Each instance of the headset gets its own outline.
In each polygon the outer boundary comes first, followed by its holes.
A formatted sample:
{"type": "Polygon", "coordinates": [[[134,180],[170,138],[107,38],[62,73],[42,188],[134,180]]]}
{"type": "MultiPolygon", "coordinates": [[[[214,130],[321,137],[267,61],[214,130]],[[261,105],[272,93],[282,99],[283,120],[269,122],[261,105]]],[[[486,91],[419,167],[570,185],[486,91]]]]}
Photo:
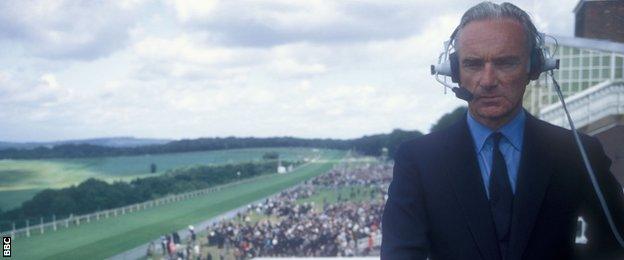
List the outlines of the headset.
{"type": "MultiPolygon", "coordinates": [[[[438,59],[438,65],[431,65],[430,69],[431,74],[435,76],[437,81],[443,85],[445,89],[450,89],[455,93],[456,97],[469,102],[473,99],[473,95],[466,89],[461,86],[460,79],[459,56],[455,50],[453,41],[455,38],[460,28],[458,26],[451,35],[450,39],[444,43],[444,52],[441,53],[438,59]],[[438,76],[443,76],[450,77],[453,83],[457,83],[459,86],[452,86],[447,83],[446,80],[441,80],[438,76]],[[451,47],[454,50],[451,52],[451,47]]],[[[534,80],[538,79],[541,73],[557,69],[559,69],[559,60],[545,55],[544,48],[544,40],[545,35],[537,33],[540,35],[536,37],[536,43],[532,48],[530,53],[529,72],[529,79],[534,80]]]]}
{"type": "MultiPolygon", "coordinates": [[[[528,72],[530,81],[538,79],[542,72],[547,72],[546,75],[550,76],[565,113],[576,143],[582,157],[587,172],[589,176],[595,193],[598,198],[605,216],[612,232],[620,246],[624,249],[624,240],[614,224],[613,218],[604,198],[604,196],[598,184],[584,147],[567,108],[564,98],[559,85],[554,76],[553,70],[559,69],[559,60],[553,58],[553,56],[548,50],[544,48],[544,39],[547,35],[536,32],[536,42],[533,46],[530,53],[530,59],[528,72]]],[[[447,89],[451,89],[457,98],[470,102],[474,97],[472,93],[464,87],[461,86],[460,77],[459,57],[453,45],[461,25],[453,31],[449,40],[444,43],[444,51],[438,56],[438,64],[430,66],[431,74],[435,76],[436,80],[445,87],[445,94],[447,89]],[[453,86],[446,81],[449,76],[452,82],[459,86],[453,86]],[[444,80],[440,79],[440,76],[445,76],[444,80]]],[[[555,41],[555,46],[558,46],[556,39],[550,35],[555,41]]]]}

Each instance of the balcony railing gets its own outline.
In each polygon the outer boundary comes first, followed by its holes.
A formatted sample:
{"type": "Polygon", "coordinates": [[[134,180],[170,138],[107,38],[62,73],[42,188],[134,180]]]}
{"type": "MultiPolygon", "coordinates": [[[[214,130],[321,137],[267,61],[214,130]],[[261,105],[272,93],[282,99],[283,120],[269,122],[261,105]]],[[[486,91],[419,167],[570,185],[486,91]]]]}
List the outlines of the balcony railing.
{"type": "MultiPolygon", "coordinates": [[[[612,115],[619,115],[624,114],[624,82],[620,81],[606,81],[565,98],[568,109],[576,127],[581,128],[587,126],[596,121],[612,115]]],[[[541,109],[539,117],[543,120],[555,125],[570,129],[562,106],[559,102],[545,107],[541,109]]]]}

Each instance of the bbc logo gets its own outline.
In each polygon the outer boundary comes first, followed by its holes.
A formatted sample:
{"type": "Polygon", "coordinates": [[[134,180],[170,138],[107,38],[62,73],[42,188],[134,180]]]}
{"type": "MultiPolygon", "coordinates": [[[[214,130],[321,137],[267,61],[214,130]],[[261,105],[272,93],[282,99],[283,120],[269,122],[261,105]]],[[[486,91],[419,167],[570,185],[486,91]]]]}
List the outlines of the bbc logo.
{"type": "Polygon", "coordinates": [[[11,257],[11,237],[3,237],[3,257],[11,257]]]}

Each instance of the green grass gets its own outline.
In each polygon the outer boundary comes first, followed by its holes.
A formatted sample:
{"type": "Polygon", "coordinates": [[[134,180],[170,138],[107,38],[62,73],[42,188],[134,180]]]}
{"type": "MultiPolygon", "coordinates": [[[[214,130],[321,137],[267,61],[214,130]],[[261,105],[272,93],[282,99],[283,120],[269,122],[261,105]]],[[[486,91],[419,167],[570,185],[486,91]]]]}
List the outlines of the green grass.
{"type": "Polygon", "coordinates": [[[49,231],[42,235],[34,235],[29,238],[17,237],[13,243],[13,256],[19,259],[38,259],[42,258],[65,259],[99,259],[108,257],[143,244],[161,235],[213,217],[219,214],[254,201],[294,185],[300,182],[325,172],[345,153],[337,151],[326,151],[324,158],[332,160],[311,163],[303,166],[289,174],[260,177],[254,182],[236,185],[208,195],[174,203],[160,206],[114,218],[100,220],[67,229],[62,228],[55,232],[49,231]]]}
{"type": "Polygon", "coordinates": [[[83,171],[76,171],[72,165],[66,164],[59,162],[45,161],[0,160],[0,191],[35,189],[52,188],[57,188],[75,184],[87,178],[96,176],[95,172],[83,171]]]}
{"type": "Polygon", "coordinates": [[[0,191],[0,209],[4,210],[14,208],[20,206],[22,202],[27,200],[33,197],[37,193],[42,190],[38,189],[25,189],[27,190],[5,191],[0,191]]]}
{"type": "Polygon", "coordinates": [[[112,157],[72,159],[32,160],[0,160],[0,192],[7,196],[0,197],[0,208],[6,210],[18,205],[33,196],[23,196],[30,193],[25,190],[39,190],[47,188],[61,188],[76,185],[89,178],[96,178],[111,182],[120,180],[127,181],[138,178],[153,176],[149,171],[150,163],[156,163],[158,174],[180,167],[194,165],[215,165],[253,161],[259,161],[266,152],[274,151],[279,153],[282,160],[300,160],[311,157],[318,153],[324,154],[327,150],[305,148],[254,148],[252,149],[240,149],[151,155],[112,157]],[[17,194],[11,194],[11,190],[17,192],[17,194]]]}
{"type": "Polygon", "coordinates": [[[266,152],[275,151],[279,153],[282,160],[299,160],[313,155],[313,149],[305,148],[253,148],[249,149],[237,149],[179,153],[114,157],[89,158],[81,159],[73,159],[57,160],[60,162],[74,164],[97,173],[112,176],[122,176],[148,174],[150,163],[156,163],[159,172],[164,172],[178,167],[196,164],[209,165],[213,165],[251,161],[259,161],[266,152]]]}

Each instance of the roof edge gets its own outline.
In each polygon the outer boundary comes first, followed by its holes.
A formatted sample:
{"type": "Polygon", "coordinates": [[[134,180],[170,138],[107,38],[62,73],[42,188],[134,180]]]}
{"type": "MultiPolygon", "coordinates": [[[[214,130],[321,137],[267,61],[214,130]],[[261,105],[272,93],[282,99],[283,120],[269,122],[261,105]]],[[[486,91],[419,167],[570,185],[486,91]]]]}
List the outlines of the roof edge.
{"type": "Polygon", "coordinates": [[[545,37],[545,42],[548,44],[554,44],[555,42],[559,45],[579,48],[617,53],[624,54],[624,43],[609,40],[579,37],[568,36],[548,35],[550,37],[545,37]]]}

